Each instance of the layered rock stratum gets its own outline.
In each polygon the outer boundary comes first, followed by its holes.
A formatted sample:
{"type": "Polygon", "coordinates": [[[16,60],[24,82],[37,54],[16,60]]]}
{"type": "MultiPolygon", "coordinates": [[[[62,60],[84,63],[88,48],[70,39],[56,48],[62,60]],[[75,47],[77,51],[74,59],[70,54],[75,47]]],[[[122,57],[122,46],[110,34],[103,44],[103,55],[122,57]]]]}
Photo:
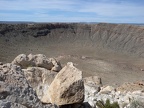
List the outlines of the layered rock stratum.
{"type": "Polygon", "coordinates": [[[73,63],[69,62],[66,66],[58,71],[57,69],[55,73],[52,69],[55,65],[60,66],[60,63],[58,64],[57,60],[53,58],[48,59],[45,55],[41,54],[37,54],[37,55],[30,54],[31,56],[23,54],[19,54],[12,62],[13,63],[1,64],[0,67],[0,107],[3,108],[56,108],[59,106],[63,107],[63,105],[67,105],[78,104],[81,106],[84,100],[84,83],[82,77],[82,71],[81,71],[75,67],[74,67],[73,63]],[[27,65],[32,63],[33,64],[35,65],[27,65]],[[32,57],[34,59],[29,59],[29,57],[31,58],[32,57]],[[34,64],[39,64],[41,65],[36,65],[34,64]]]}

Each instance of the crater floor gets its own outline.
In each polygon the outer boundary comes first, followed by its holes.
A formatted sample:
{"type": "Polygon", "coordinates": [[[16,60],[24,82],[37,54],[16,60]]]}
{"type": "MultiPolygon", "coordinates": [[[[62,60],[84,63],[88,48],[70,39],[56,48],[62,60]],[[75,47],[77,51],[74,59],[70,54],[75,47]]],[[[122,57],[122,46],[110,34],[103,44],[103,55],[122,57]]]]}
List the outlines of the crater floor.
{"type": "Polygon", "coordinates": [[[61,24],[57,23],[55,24],[0,24],[0,61],[5,63],[10,62],[18,55],[23,53],[26,54],[32,53],[34,54],[38,54],[40,53],[45,55],[48,57],[56,57],[61,62],[63,67],[67,62],[73,62],[77,68],[83,71],[83,77],[92,76],[96,75],[102,78],[103,85],[109,85],[118,86],[125,82],[132,82],[144,80],[144,60],[143,56],[144,48],[144,28],[142,27],[130,25],[112,24],[61,24]]]}

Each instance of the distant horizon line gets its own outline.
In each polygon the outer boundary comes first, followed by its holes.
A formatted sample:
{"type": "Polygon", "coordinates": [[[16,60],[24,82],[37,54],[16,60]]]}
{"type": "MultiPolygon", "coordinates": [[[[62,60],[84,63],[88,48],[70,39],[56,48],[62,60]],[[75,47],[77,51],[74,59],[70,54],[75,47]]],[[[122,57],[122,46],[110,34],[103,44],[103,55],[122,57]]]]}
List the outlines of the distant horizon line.
{"type": "Polygon", "coordinates": [[[144,23],[128,23],[124,22],[126,23],[122,23],[108,22],[88,22],[90,21],[86,22],[41,22],[37,21],[39,22],[31,21],[0,21],[0,23],[7,23],[12,24],[17,23],[17,24],[21,23],[19,24],[26,23],[82,23],[93,24],[104,23],[117,24],[133,24],[140,25],[144,25],[144,23]]]}

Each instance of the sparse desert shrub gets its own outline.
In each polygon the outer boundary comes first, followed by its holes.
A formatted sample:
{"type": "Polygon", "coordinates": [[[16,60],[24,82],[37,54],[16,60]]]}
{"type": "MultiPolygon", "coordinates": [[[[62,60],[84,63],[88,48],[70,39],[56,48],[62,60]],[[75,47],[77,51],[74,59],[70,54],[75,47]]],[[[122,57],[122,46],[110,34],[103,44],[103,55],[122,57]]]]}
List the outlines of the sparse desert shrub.
{"type": "Polygon", "coordinates": [[[110,100],[108,98],[104,104],[104,101],[102,100],[97,101],[96,105],[97,105],[98,108],[120,108],[118,102],[110,103],[110,100]]]}

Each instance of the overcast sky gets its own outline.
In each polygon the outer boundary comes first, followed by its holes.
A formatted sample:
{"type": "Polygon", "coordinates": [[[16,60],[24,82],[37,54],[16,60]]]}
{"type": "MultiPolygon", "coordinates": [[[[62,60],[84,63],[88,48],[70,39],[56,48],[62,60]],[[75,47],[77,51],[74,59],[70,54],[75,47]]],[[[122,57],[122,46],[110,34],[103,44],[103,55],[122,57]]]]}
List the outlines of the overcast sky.
{"type": "Polygon", "coordinates": [[[24,21],[45,22],[101,22],[120,23],[144,23],[144,0],[0,0],[0,21],[24,21]]]}

